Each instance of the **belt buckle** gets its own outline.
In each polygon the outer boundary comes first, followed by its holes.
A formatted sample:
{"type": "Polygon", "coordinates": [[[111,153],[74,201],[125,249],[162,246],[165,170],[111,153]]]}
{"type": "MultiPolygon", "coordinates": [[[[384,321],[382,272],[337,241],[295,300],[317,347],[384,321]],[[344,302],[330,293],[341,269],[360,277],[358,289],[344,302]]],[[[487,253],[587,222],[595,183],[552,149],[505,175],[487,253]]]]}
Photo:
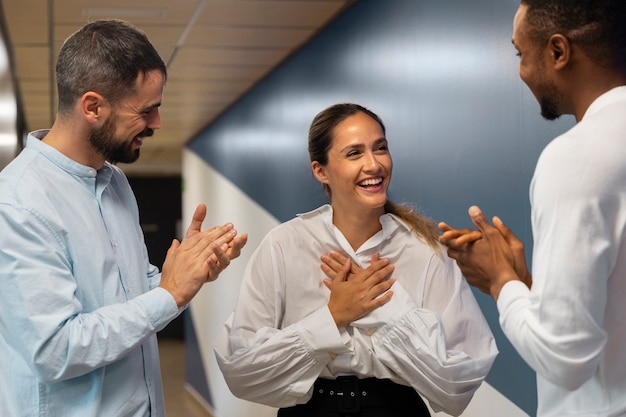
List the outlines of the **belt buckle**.
{"type": "Polygon", "coordinates": [[[336,378],[336,382],[338,407],[340,413],[358,413],[360,409],[359,384],[358,379],[354,376],[341,376],[336,378]]]}

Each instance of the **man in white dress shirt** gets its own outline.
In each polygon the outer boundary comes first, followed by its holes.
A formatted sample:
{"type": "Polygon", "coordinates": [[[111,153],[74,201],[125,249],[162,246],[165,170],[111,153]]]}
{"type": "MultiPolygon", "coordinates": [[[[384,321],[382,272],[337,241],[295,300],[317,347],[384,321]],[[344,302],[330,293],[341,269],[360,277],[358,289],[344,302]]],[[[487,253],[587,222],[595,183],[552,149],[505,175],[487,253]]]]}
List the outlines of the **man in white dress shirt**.
{"type": "Polygon", "coordinates": [[[541,114],[551,121],[566,113],[574,115],[578,124],[554,140],[541,153],[530,188],[534,245],[531,276],[526,266],[523,245],[496,216],[490,224],[477,206],[471,207],[468,212],[477,230],[455,229],[444,223],[438,225],[443,232],[440,241],[448,246],[448,254],[456,259],[468,281],[496,300],[503,330],[520,354],[537,373],[538,395],[538,416],[616,417],[626,415],[626,208],[626,4],[622,0],[523,0],[514,19],[513,43],[520,57],[520,76],[541,104],[541,114]]]}

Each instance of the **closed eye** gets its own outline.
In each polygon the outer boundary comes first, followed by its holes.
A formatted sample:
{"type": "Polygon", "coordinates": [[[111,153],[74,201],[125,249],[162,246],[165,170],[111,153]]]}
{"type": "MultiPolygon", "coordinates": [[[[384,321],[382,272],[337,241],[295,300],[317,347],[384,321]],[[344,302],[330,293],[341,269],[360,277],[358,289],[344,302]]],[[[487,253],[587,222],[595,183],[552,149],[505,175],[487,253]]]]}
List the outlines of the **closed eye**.
{"type": "Polygon", "coordinates": [[[374,151],[380,153],[386,153],[388,150],[388,143],[386,139],[387,138],[380,138],[374,145],[374,151]]]}

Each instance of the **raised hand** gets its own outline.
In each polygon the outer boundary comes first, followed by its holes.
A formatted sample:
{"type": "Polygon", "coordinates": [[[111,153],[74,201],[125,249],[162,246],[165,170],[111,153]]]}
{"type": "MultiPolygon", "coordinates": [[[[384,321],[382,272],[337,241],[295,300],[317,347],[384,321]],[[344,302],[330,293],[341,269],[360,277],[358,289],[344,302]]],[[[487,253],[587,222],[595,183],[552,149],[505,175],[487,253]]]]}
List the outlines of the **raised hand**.
{"type": "Polygon", "coordinates": [[[532,276],[529,271],[527,266],[523,242],[517,238],[509,228],[503,223],[499,217],[494,216],[492,220],[494,227],[500,232],[507,242],[513,254],[514,260],[514,268],[519,278],[530,288],[532,287],[532,276]]]}
{"type": "Polygon", "coordinates": [[[446,246],[460,246],[471,243],[483,237],[480,231],[467,228],[463,229],[456,229],[444,222],[441,222],[437,225],[439,230],[443,232],[439,239],[440,242],[446,246]]]}
{"type": "Polygon", "coordinates": [[[196,208],[190,225],[181,243],[174,239],[167,253],[162,270],[160,286],[171,293],[179,307],[188,304],[201,288],[204,283],[215,280],[224,269],[229,265],[231,260],[239,256],[241,249],[247,241],[247,235],[238,236],[232,224],[228,223],[222,226],[216,226],[202,231],[201,226],[206,214],[206,206],[202,204],[196,208]]]}
{"type": "Polygon", "coordinates": [[[469,283],[474,286],[497,299],[502,286],[507,282],[529,276],[523,254],[523,245],[503,223],[497,218],[493,218],[497,227],[491,226],[477,205],[469,208],[469,214],[473,224],[477,227],[478,231],[472,231],[468,229],[454,229],[445,224],[440,224],[440,229],[444,231],[440,239],[441,243],[448,247],[448,255],[455,260],[469,283]],[[518,276],[517,269],[521,272],[523,276],[518,276]]]}
{"type": "Polygon", "coordinates": [[[391,299],[393,292],[389,291],[395,280],[389,277],[395,268],[385,259],[379,259],[377,254],[373,256],[371,265],[365,269],[360,268],[352,263],[350,259],[333,250],[329,255],[322,255],[322,269],[328,277],[324,282],[331,292],[328,305],[330,311],[338,327],[346,325],[366,315],[370,312],[383,305],[391,299]]]}

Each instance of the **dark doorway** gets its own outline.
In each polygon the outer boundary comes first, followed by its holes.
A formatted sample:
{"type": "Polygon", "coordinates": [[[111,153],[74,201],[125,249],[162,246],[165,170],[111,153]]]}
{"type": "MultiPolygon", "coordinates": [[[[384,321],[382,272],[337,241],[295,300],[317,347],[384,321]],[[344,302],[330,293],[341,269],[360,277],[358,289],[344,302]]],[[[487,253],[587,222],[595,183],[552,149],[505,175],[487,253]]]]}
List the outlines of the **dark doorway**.
{"type": "MultiPolygon", "coordinates": [[[[182,199],[181,190],[182,181],[180,176],[172,177],[129,177],[128,179],[138,202],[141,226],[143,230],[146,244],[151,263],[161,268],[171,243],[174,238],[180,239],[180,228],[182,199]]],[[[184,325],[183,314],[170,323],[167,327],[158,333],[158,338],[175,338],[184,339],[184,325]]]]}

